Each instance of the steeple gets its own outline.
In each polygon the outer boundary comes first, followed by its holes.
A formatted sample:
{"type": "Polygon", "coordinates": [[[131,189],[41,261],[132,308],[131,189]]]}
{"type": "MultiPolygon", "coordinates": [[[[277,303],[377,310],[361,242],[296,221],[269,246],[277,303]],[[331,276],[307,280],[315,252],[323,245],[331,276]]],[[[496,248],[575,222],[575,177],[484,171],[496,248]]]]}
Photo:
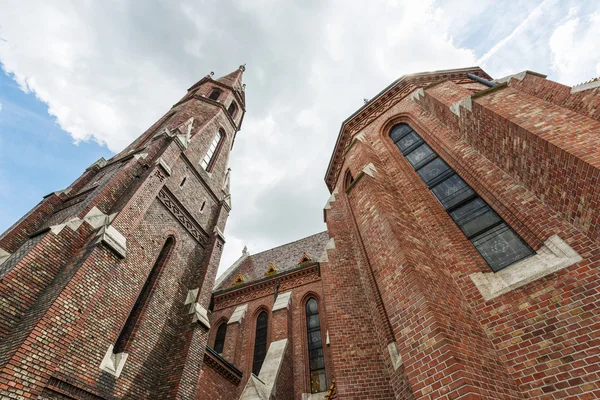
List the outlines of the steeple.
{"type": "Polygon", "coordinates": [[[232,87],[237,90],[243,90],[242,79],[243,72],[245,71],[245,64],[239,66],[239,68],[232,72],[222,77],[217,79],[216,81],[225,85],[232,87]]]}

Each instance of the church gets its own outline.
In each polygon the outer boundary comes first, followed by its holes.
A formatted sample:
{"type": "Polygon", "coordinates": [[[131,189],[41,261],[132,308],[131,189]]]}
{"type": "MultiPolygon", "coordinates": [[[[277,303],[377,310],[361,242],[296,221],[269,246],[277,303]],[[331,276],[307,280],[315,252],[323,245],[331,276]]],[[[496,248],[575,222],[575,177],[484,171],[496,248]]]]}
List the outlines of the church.
{"type": "Polygon", "coordinates": [[[71,186],[49,194],[0,237],[0,399],[86,400],[141,399],[252,400],[415,399],[600,399],[600,79],[569,87],[531,71],[494,79],[478,67],[418,73],[400,77],[342,122],[331,155],[324,179],[331,195],[324,200],[323,217],[328,230],[255,254],[245,251],[218,279],[217,272],[226,238],[223,232],[236,194],[230,192],[228,164],[247,109],[242,67],[220,78],[203,77],[160,119],[118,155],[93,162],[71,186]]]}

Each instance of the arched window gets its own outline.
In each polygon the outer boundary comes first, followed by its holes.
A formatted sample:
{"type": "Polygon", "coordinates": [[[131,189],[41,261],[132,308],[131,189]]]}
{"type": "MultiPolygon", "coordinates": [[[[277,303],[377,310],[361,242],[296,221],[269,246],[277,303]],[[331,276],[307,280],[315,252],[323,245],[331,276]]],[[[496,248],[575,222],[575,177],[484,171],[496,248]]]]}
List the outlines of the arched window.
{"type": "Polygon", "coordinates": [[[237,107],[235,103],[235,102],[232,101],[228,109],[228,112],[232,118],[236,116],[235,115],[237,111],[237,107]]]}
{"type": "Polygon", "coordinates": [[[213,350],[219,354],[222,354],[223,351],[226,334],[227,328],[227,323],[225,322],[219,326],[215,339],[213,350]]]}
{"type": "Polygon", "coordinates": [[[209,94],[209,99],[217,101],[220,95],[221,95],[222,91],[218,89],[213,89],[210,95],[209,94]]]}
{"type": "Polygon", "coordinates": [[[311,389],[312,394],[327,390],[327,386],[325,368],[325,364],[319,315],[318,304],[315,298],[310,298],[306,304],[306,315],[308,338],[309,366],[311,389]]]}
{"type": "Polygon", "coordinates": [[[350,171],[348,170],[344,178],[344,189],[348,189],[352,184],[354,181],[354,179],[350,171]]]}
{"type": "Polygon", "coordinates": [[[497,271],[533,254],[532,250],[488,204],[448,165],[436,154],[408,124],[398,124],[391,129],[390,136],[398,148],[442,205],[485,260],[493,271],[497,271]]]}
{"type": "Polygon", "coordinates": [[[267,312],[263,311],[259,314],[257,319],[255,339],[254,349],[253,364],[252,373],[258,376],[263,363],[266,356],[267,348],[268,317],[267,312]]]}
{"type": "Polygon", "coordinates": [[[222,140],[224,136],[222,130],[218,130],[214,138],[209,147],[205,156],[201,162],[202,168],[208,172],[211,170],[218,154],[218,150],[220,149],[222,140]]]}
{"type": "Polygon", "coordinates": [[[142,318],[144,314],[146,304],[153,294],[156,283],[160,274],[168,260],[175,242],[173,238],[169,237],[166,241],[157,258],[139,294],[134,306],[131,311],[125,324],[121,331],[113,350],[114,355],[120,353],[126,350],[134,337],[134,332],[136,327],[142,318]]]}

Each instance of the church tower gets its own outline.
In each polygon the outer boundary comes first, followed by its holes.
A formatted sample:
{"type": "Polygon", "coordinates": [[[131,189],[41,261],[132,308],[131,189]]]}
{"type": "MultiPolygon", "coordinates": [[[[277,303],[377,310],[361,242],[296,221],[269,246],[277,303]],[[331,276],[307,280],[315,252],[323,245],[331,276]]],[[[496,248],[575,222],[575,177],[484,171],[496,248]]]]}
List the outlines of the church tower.
{"type": "Polygon", "coordinates": [[[242,81],[243,67],[215,81],[209,74],[192,86],[184,97],[168,112],[124,150],[109,160],[99,159],[66,189],[51,193],[0,237],[0,398],[81,399],[141,399],[194,399],[210,326],[207,311],[224,242],[223,232],[231,206],[229,187],[229,155],[245,114],[245,96],[242,81]]]}

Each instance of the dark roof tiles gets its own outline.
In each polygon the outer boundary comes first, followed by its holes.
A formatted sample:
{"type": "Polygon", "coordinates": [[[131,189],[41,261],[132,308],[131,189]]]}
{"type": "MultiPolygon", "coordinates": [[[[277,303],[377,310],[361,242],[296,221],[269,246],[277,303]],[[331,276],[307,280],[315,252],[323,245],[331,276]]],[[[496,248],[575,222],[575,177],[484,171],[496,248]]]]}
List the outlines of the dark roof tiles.
{"type": "Polygon", "coordinates": [[[305,253],[310,257],[312,261],[317,261],[323,252],[329,239],[328,232],[326,231],[320,233],[249,256],[218,285],[214,290],[220,290],[232,287],[233,283],[241,273],[245,284],[264,278],[271,262],[279,274],[297,267],[305,253]]]}

